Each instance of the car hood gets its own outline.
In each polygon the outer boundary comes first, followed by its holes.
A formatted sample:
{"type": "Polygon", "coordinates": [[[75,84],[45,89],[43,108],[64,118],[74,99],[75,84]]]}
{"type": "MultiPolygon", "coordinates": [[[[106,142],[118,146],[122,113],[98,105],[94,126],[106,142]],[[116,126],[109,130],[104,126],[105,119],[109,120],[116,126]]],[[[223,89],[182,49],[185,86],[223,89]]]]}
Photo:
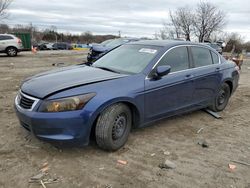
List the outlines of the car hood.
{"type": "Polygon", "coordinates": [[[44,98],[49,95],[66,89],[93,83],[100,82],[108,80],[115,79],[127,76],[128,75],[114,73],[100,69],[83,65],[76,65],[78,66],[73,66],[61,68],[56,70],[50,71],[36,75],[25,80],[21,87],[22,92],[35,97],[40,98],[44,98]]]}
{"type": "Polygon", "coordinates": [[[92,48],[93,51],[103,53],[101,52],[105,52],[110,50],[114,47],[109,47],[101,45],[94,45],[92,48]]]}

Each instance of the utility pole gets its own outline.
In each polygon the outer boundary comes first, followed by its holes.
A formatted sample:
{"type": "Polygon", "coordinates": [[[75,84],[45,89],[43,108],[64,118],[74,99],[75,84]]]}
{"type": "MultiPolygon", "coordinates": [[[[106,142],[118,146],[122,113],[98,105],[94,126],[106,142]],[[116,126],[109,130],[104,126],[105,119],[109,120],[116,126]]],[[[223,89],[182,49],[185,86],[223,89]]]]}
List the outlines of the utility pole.
{"type": "Polygon", "coordinates": [[[119,38],[121,38],[121,31],[119,29],[118,34],[119,38]]]}
{"type": "Polygon", "coordinates": [[[33,36],[34,38],[33,33],[33,25],[31,21],[30,26],[30,30],[32,45],[34,41],[34,39],[33,36]]]}

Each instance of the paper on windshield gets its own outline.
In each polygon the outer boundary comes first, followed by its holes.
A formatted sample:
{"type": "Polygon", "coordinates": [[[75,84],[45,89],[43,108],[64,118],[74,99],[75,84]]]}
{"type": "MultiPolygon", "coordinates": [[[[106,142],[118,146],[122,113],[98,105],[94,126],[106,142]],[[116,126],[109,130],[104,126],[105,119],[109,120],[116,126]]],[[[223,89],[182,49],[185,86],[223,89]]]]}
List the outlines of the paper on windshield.
{"type": "Polygon", "coordinates": [[[139,50],[139,52],[143,53],[147,53],[154,54],[158,51],[156,49],[144,48],[143,48],[139,50]]]}

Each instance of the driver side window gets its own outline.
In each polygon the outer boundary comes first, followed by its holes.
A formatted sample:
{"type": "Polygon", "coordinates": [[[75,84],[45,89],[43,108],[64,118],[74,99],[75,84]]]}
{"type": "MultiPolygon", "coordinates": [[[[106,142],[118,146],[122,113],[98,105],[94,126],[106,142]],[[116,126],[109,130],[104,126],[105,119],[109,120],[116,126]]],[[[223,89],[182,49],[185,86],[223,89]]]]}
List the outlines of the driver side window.
{"type": "Polygon", "coordinates": [[[166,54],[163,57],[160,61],[157,66],[167,65],[171,66],[171,72],[175,72],[188,69],[189,67],[189,60],[187,47],[178,47],[171,50],[166,54]]]}

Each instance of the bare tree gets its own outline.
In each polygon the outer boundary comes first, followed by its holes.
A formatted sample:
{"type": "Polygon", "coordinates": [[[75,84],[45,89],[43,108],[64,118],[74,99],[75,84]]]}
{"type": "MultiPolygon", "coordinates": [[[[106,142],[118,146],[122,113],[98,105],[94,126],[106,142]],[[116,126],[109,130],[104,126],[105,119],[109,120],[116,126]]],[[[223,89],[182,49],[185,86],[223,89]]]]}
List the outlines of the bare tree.
{"type": "Polygon", "coordinates": [[[8,25],[4,24],[0,24],[0,33],[8,33],[10,29],[8,25]]]}
{"type": "Polygon", "coordinates": [[[9,7],[13,0],[0,0],[0,20],[7,18],[9,14],[8,13],[7,11],[9,7]]]}
{"type": "MultiPolygon", "coordinates": [[[[180,36],[180,30],[178,22],[178,19],[176,15],[172,14],[172,13],[170,10],[169,13],[172,24],[173,27],[176,35],[176,38],[179,38],[180,36]]],[[[166,25],[165,23],[165,26],[167,29],[166,25]]],[[[174,30],[170,31],[173,32],[173,31],[174,30]]]]}
{"type": "Polygon", "coordinates": [[[198,37],[199,42],[204,42],[204,40],[209,39],[211,35],[213,32],[221,30],[225,24],[225,13],[217,9],[217,7],[210,3],[205,1],[198,3],[197,7],[193,22],[194,26],[195,35],[198,37]]]}
{"type": "Polygon", "coordinates": [[[177,37],[178,38],[180,37],[180,33],[181,34],[185,35],[186,40],[189,41],[190,41],[190,38],[193,26],[193,20],[194,16],[190,9],[187,7],[180,7],[182,8],[178,8],[175,12],[172,13],[171,11],[169,12],[172,24],[173,24],[176,31],[177,37]]]}
{"type": "Polygon", "coordinates": [[[164,26],[163,29],[161,29],[157,35],[159,36],[157,37],[164,40],[165,39],[170,39],[179,38],[180,34],[179,29],[172,24],[173,23],[168,23],[164,22],[163,25],[164,26]]]}

